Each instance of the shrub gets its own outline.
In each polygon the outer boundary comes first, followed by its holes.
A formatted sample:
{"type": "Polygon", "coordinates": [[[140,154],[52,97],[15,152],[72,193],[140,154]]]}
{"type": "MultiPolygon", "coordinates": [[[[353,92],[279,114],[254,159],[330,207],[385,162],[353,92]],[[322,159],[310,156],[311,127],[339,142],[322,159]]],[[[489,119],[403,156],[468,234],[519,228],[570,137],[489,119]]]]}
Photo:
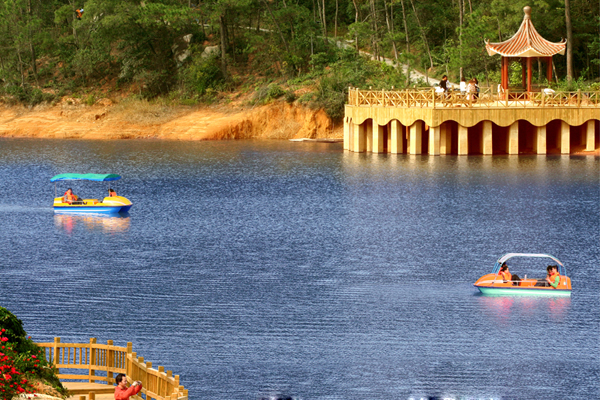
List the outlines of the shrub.
{"type": "Polygon", "coordinates": [[[38,380],[53,387],[62,395],[66,396],[67,392],[58,379],[56,369],[46,361],[44,350],[36,345],[26,334],[21,321],[7,309],[0,307],[0,372],[0,391],[3,399],[10,398],[17,394],[32,391],[31,380],[38,380]],[[15,391],[11,396],[11,390],[15,391]]]}
{"type": "Polygon", "coordinates": [[[185,69],[183,73],[182,85],[184,90],[202,96],[206,94],[209,89],[219,90],[223,88],[225,83],[225,79],[223,75],[219,64],[219,60],[217,56],[205,57],[201,57],[197,56],[185,69]]]}

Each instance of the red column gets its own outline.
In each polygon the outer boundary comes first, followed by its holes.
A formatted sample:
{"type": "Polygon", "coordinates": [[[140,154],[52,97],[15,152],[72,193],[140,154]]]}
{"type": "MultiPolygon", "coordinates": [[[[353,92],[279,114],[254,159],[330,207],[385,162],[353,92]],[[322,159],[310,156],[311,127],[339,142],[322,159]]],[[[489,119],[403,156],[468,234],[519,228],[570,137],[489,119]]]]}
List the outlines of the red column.
{"type": "Polygon", "coordinates": [[[503,88],[505,91],[508,87],[509,82],[508,81],[508,60],[506,57],[502,56],[501,82],[503,88]]]}
{"type": "Polygon", "coordinates": [[[522,87],[525,89],[527,89],[526,78],[526,66],[525,59],[523,58],[521,58],[522,80],[522,87]]]}
{"type": "Polygon", "coordinates": [[[532,91],[532,87],[531,83],[532,79],[532,58],[530,57],[528,57],[526,61],[527,67],[527,91],[530,92],[532,91]]]}

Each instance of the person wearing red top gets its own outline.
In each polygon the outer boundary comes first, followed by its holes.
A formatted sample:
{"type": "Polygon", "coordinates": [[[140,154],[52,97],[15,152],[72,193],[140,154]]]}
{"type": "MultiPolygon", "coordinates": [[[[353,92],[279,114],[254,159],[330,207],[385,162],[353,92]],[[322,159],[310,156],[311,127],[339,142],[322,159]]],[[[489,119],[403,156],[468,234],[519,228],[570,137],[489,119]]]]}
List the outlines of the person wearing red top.
{"type": "Polygon", "coordinates": [[[142,389],[142,385],[140,381],[136,381],[129,387],[127,387],[127,376],[121,373],[116,376],[115,380],[117,384],[115,388],[115,392],[114,396],[115,400],[129,400],[130,396],[138,394],[142,389]]]}
{"type": "Polygon", "coordinates": [[[503,280],[504,283],[512,283],[513,286],[518,286],[520,282],[520,279],[518,275],[514,275],[510,273],[507,263],[503,263],[498,273],[499,277],[503,280]]]}
{"type": "Polygon", "coordinates": [[[68,188],[63,197],[63,202],[65,203],[72,204],[78,200],[78,196],[74,194],[71,188],[68,188]]]}

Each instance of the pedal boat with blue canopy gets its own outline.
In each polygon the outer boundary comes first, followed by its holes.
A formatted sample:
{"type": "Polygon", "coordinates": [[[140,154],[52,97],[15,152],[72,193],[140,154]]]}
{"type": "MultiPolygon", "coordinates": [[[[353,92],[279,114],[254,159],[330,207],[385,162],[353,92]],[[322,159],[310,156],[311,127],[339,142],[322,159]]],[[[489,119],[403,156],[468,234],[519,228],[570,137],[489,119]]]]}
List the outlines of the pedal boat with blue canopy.
{"type": "Polygon", "coordinates": [[[63,197],[57,197],[56,186],[56,182],[60,181],[81,180],[101,182],[108,182],[110,187],[110,182],[119,180],[122,176],[115,174],[84,174],[67,173],[54,176],[50,181],[55,183],[54,213],[103,213],[103,214],[128,212],[132,206],[132,202],[128,199],[122,196],[117,196],[105,197],[101,200],[97,199],[80,199],[72,204],[65,202],[63,197]]]}
{"type": "MultiPolygon", "coordinates": [[[[484,275],[475,282],[474,286],[478,288],[481,293],[487,295],[535,295],[558,296],[570,296],[572,290],[571,281],[564,266],[557,258],[547,254],[515,253],[508,253],[497,260],[494,266],[492,273],[484,275]],[[547,258],[553,260],[552,264],[557,266],[560,277],[559,285],[555,288],[551,286],[536,286],[538,279],[528,278],[526,274],[523,279],[512,281],[504,281],[499,272],[502,265],[513,257],[536,258],[547,258]]],[[[543,278],[538,281],[544,281],[543,278]]]]}

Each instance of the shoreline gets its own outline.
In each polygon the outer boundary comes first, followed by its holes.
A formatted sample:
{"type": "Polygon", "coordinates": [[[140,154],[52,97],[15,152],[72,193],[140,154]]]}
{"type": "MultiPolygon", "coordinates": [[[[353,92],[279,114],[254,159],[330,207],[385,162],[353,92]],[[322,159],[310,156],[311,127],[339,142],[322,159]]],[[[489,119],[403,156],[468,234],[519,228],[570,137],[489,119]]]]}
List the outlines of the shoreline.
{"type": "Polygon", "coordinates": [[[312,110],[307,107],[280,102],[255,107],[229,106],[207,107],[173,106],[163,106],[141,101],[133,101],[114,104],[110,99],[102,99],[91,106],[78,104],[77,99],[66,98],[54,106],[46,105],[38,106],[28,109],[22,106],[0,106],[0,137],[17,138],[81,139],[86,140],[143,139],[181,140],[272,139],[339,139],[343,137],[343,127],[341,123],[336,125],[322,110],[312,110]]]}
{"type": "MultiPolygon", "coordinates": [[[[58,105],[41,105],[29,109],[22,106],[0,105],[0,138],[19,138],[85,140],[122,140],[137,139],[190,141],[256,139],[275,139],[297,141],[340,142],[343,138],[343,127],[341,123],[335,123],[321,110],[312,110],[307,107],[280,101],[260,106],[227,105],[198,107],[186,106],[168,106],[153,104],[143,101],[126,101],[116,104],[108,99],[101,99],[91,106],[81,104],[81,99],[64,98],[58,105]]],[[[583,146],[576,146],[569,155],[577,156],[600,156],[600,146],[593,151],[585,151],[583,146]]],[[[536,153],[521,153],[525,155],[536,153]]]]}

